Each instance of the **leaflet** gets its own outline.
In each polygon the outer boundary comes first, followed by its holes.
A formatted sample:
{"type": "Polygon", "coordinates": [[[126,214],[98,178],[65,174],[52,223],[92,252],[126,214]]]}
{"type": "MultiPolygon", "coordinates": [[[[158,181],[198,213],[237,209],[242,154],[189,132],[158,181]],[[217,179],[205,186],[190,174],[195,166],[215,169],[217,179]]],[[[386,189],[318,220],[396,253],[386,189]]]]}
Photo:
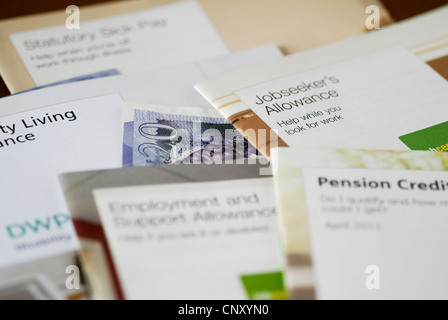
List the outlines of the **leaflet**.
{"type": "Polygon", "coordinates": [[[448,265],[446,246],[448,238],[443,228],[448,222],[446,214],[448,185],[448,154],[441,152],[415,151],[379,151],[371,150],[294,148],[279,148],[272,159],[275,164],[274,176],[283,244],[287,259],[286,277],[291,299],[298,299],[311,292],[316,299],[447,299],[448,293],[444,284],[448,279],[444,271],[448,265]]]}
{"type": "Polygon", "coordinates": [[[282,272],[284,263],[280,247],[272,177],[226,181],[184,183],[94,190],[94,196],[125,296],[130,299],[285,299],[282,272]]]}
{"type": "Polygon", "coordinates": [[[2,193],[2,212],[0,216],[0,245],[2,254],[0,258],[0,268],[69,252],[78,248],[78,244],[58,181],[57,176],[60,172],[121,167],[123,101],[119,95],[110,95],[59,104],[0,118],[0,151],[2,164],[0,186],[2,193]]]}
{"type": "MultiPolygon", "coordinates": [[[[404,150],[409,149],[398,137],[446,121],[446,102],[448,98],[448,82],[404,47],[393,47],[325,67],[266,82],[253,87],[234,92],[263,122],[276,131],[281,139],[289,146],[337,148],[351,148],[404,150]]],[[[426,136],[429,144],[431,139],[437,139],[437,135],[426,136]]]]}
{"type": "MultiPolygon", "coordinates": [[[[448,6],[371,33],[350,38],[333,44],[252,66],[197,83],[195,88],[255,146],[268,157],[271,146],[331,147],[375,149],[408,149],[408,145],[400,141],[401,137],[423,129],[435,126],[446,121],[446,115],[443,111],[443,103],[447,100],[446,63],[448,56],[448,35],[445,27],[448,15],[448,6]],[[266,138],[260,140],[254,132],[265,133],[266,138]]],[[[424,150],[442,145],[432,136],[428,139],[424,150]]]]}
{"type": "Polygon", "coordinates": [[[311,238],[312,261],[315,268],[315,278],[317,285],[317,298],[325,299],[447,299],[448,290],[444,284],[448,279],[445,271],[448,266],[448,253],[446,249],[448,237],[444,229],[448,222],[446,211],[448,207],[448,172],[435,172],[393,169],[383,170],[375,170],[352,168],[303,168],[303,178],[311,238]]]}
{"type": "Polygon", "coordinates": [[[116,68],[122,74],[197,61],[229,53],[229,51],[198,2],[194,1],[186,1],[125,14],[117,15],[112,17],[83,21],[80,29],[69,30],[64,24],[56,26],[13,33],[9,35],[11,42],[21,59],[36,86],[42,85],[95,72],[116,68]]]}

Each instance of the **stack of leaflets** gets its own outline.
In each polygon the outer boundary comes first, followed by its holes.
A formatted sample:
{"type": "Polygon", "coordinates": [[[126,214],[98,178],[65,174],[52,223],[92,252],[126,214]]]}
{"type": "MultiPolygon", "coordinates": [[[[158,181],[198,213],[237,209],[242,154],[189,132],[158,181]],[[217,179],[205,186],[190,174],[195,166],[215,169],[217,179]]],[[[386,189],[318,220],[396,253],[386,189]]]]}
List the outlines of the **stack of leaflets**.
{"type": "Polygon", "coordinates": [[[328,0],[288,2],[284,6],[266,2],[254,16],[253,1],[138,1],[82,7],[81,28],[70,28],[65,11],[0,21],[0,72],[12,95],[0,99],[1,210],[0,217],[0,299],[223,300],[379,299],[447,299],[448,237],[444,231],[448,225],[448,108],[448,6],[396,23],[380,3],[382,28],[365,32],[365,3],[359,0],[337,5],[328,0]]]}

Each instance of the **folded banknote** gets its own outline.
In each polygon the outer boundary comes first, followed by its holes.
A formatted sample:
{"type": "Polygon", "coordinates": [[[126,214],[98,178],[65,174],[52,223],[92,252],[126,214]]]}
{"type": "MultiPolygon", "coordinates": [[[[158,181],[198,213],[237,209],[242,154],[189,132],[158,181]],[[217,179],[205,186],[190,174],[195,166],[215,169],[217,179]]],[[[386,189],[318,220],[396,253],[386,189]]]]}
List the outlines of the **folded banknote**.
{"type": "Polygon", "coordinates": [[[125,122],[124,127],[123,160],[123,166],[149,166],[163,164],[196,163],[227,163],[237,161],[244,162],[244,159],[255,159],[261,157],[256,150],[226,119],[219,117],[198,116],[162,113],[146,110],[135,109],[133,122],[125,122]]]}

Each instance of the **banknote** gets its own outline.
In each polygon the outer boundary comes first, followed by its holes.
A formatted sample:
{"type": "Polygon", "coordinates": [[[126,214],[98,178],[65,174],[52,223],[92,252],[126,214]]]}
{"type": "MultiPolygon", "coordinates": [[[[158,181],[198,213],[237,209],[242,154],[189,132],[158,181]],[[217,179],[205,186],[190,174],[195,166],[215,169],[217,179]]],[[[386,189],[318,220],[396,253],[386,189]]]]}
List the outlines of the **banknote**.
{"type": "Polygon", "coordinates": [[[147,103],[138,101],[126,100],[125,102],[124,117],[123,155],[122,162],[123,167],[133,167],[133,144],[134,116],[135,110],[150,111],[165,114],[191,116],[219,118],[223,118],[219,112],[213,108],[190,106],[159,105],[157,104],[147,103]]]}
{"type": "Polygon", "coordinates": [[[196,163],[228,163],[235,160],[254,159],[262,157],[256,150],[224,117],[207,117],[176,114],[169,114],[137,109],[134,112],[134,122],[125,122],[124,131],[123,164],[129,166],[132,160],[132,166],[149,166],[163,164],[196,163]],[[134,134],[130,137],[131,130],[134,134]],[[130,148],[132,144],[132,156],[130,148]]]}
{"type": "Polygon", "coordinates": [[[123,133],[123,153],[122,157],[123,163],[123,167],[132,167],[133,165],[133,142],[134,126],[134,122],[132,121],[126,121],[128,122],[124,122],[123,133]]]}

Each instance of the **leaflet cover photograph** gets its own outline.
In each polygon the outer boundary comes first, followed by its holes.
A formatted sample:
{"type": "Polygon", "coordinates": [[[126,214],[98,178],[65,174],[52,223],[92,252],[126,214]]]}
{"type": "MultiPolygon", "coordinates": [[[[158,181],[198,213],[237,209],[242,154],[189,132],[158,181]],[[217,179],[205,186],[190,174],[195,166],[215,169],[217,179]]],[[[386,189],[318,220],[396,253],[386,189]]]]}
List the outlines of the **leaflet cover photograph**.
{"type": "Polygon", "coordinates": [[[219,299],[256,300],[287,299],[286,292],[283,282],[284,256],[281,248],[272,176],[260,175],[261,165],[204,165],[182,165],[164,165],[61,174],[59,178],[81,244],[80,261],[93,299],[219,299]]]}
{"type": "Polygon", "coordinates": [[[285,279],[292,300],[313,289],[316,299],[448,299],[446,270],[448,266],[448,236],[446,232],[448,200],[448,154],[441,152],[413,151],[390,151],[299,148],[277,148],[273,157],[275,186],[283,246],[287,260],[285,279]]]}
{"type": "MultiPolygon", "coordinates": [[[[406,136],[427,128],[431,131],[433,127],[446,121],[446,102],[448,98],[448,75],[444,74],[448,53],[448,47],[445,40],[448,35],[445,26],[448,16],[448,7],[385,28],[376,32],[347,39],[334,44],[284,57],[249,67],[198,83],[195,88],[255,146],[268,157],[270,146],[286,146],[407,150],[417,148],[414,143],[407,141],[406,136]],[[259,137],[262,131],[266,137],[259,137]]],[[[437,140],[437,135],[432,134],[425,137],[423,145],[418,146],[422,151],[442,146],[437,140]]]]}

